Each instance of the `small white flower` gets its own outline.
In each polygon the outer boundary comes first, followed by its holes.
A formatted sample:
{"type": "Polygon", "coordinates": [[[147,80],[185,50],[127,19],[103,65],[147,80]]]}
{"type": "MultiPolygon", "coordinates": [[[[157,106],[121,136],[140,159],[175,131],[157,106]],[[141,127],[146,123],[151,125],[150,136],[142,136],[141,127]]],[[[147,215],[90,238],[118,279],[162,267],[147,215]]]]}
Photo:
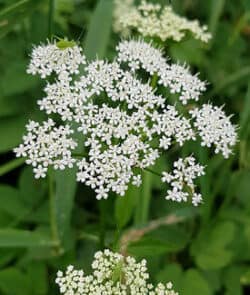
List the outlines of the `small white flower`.
{"type": "Polygon", "coordinates": [[[235,145],[237,140],[236,128],[230,121],[230,117],[226,116],[221,107],[213,106],[210,104],[204,104],[200,109],[196,108],[190,111],[190,113],[194,120],[194,125],[197,129],[202,141],[202,146],[212,147],[210,146],[215,145],[215,153],[221,152],[226,159],[232,152],[231,147],[235,145]]]}
{"type": "Polygon", "coordinates": [[[82,48],[76,45],[62,49],[59,48],[56,43],[52,44],[48,43],[47,45],[40,45],[34,48],[32,52],[31,58],[31,62],[27,70],[27,72],[33,75],[38,74],[43,78],[45,78],[50,75],[54,72],[59,75],[60,79],[67,82],[69,78],[69,74],[75,74],[80,73],[78,69],[81,64],[86,64],[86,59],[84,55],[82,55],[82,48]]]}
{"type": "Polygon", "coordinates": [[[72,168],[75,161],[72,157],[71,152],[77,145],[75,141],[71,137],[72,131],[68,125],[56,127],[54,120],[48,119],[50,120],[44,122],[41,126],[38,122],[30,121],[27,125],[27,130],[29,130],[28,134],[23,137],[24,143],[18,147],[14,149],[17,157],[23,156],[27,158],[26,163],[31,164],[36,178],[45,178],[47,170],[49,165],[51,165],[56,169],[64,169],[67,165],[67,167],[72,168]]]}
{"type": "Polygon", "coordinates": [[[142,175],[134,175],[132,179],[132,184],[135,186],[139,187],[140,186],[142,181],[141,176],[142,175]]]}
{"type": "Polygon", "coordinates": [[[201,164],[196,164],[194,157],[191,156],[186,158],[181,158],[173,163],[174,169],[172,174],[165,172],[162,173],[162,181],[170,184],[172,190],[168,190],[167,193],[166,199],[169,200],[180,202],[184,201],[185,203],[188,199],[188,197],[191,193],[192,203],[195,206],[202,202],[202,196],[195,192],[195,185],[193,181],[198,177],[204,175],[204,166],[200,165],[201,164]]]}

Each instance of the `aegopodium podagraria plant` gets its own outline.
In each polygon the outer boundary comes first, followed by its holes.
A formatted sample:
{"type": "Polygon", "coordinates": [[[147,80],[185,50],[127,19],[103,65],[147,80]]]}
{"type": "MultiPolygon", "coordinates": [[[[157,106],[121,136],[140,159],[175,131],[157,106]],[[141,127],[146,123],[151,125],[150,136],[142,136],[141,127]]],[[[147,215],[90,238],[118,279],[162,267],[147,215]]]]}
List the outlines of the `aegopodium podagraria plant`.
{"type": "MultiPolygon", "coordinates": [[[[117,47],[117,57],[112,62],[97,60],[87,63],[80,47],[73,42],[65,41],[55,42],[35,47],[32,52],[28,73],[39,74],[42,78],[55,77],[53,82],[48,81],[44,90],[45,96],[38,101],[39,108],[49,115],[56,116],[57,120],[50,119],[42,124],[30,121],[27,126],[27,133],[23,138],[23,143],[14,150],[18,157],[27,157],[26,163],[32,165],[36,178],[45,177],[49,166],[61,170],[78,166],[77,181],[84,183],[95,190],[97,199],[107,198],[111,191],[123,197],[130,183],[140,187],[141,179],[141,172],[154,164],[157,159],[175,145],[182,146],[187,141],[199,140],[202,146],[210,147],[227,158],[230,154],[236,141],[236,128],[231,123],[221,107],[205,104],[200,107],[193,104],[199,101],[202,93],[206,88],[206,83],[200,80],[198,75],[192,75],[187,66],[170,63],[161,50],[141,40],[124,40],[117,47]],[[173,94],[178,97],[174,103],[169,97],[173,94]],[[166,91],[170,95],[161,95],[166,91]],[[79,154],[79,148],[85,152],[79,154]]],[[[181,158],[174,163],[173,171],[162,172],[162,181],[169,183],[170,188],[167,192],[166,199],[181,202],[190,199],[195,206],[202,202],[202,197],[195,189],[195,179],[204,174],[204,166],[197,163],[191,154],[188,158],[181,158]]]]}
{"type": "Polygon", "coordinates": [[[114,30],[126,37],[135,31],[145,37],[158,38],[164,42],[168,39],[171,39],[178,42],[182,40],[186,35],[191,33],[195,39],[201,40],[203,42],[209,42],[211,35],[207,30],[207,26],[201,26],[197,20],[189,20],[174,13],[172,7],[167,5],[163,7],[159,4],[150,3],[144,0],[139,2],[137,6],[135,0],[115,0],[114,17],[114,30]]]}
{"type": "Polygon", "coordinates": [[[66,295],[109,295],[113,294],[122,295],[179,295],[172,288],[172,283],[170,282],[165,285],[160,283],[155,286],[148,282],[149,278],[149,275],[147,271],[146,260],[143,260],[139,263],[133,258],[129,256],[125,257],[120,254],[111,252],[112,251],[106,249],[95,253],[94,260],[92,264],[93,273],[90,275],[85,275],[83,270],[75,270],[73,266],[68,266],[66,272],[58,271],[57,275],[56,282],[59,285],[60,293],[66,295]]]}

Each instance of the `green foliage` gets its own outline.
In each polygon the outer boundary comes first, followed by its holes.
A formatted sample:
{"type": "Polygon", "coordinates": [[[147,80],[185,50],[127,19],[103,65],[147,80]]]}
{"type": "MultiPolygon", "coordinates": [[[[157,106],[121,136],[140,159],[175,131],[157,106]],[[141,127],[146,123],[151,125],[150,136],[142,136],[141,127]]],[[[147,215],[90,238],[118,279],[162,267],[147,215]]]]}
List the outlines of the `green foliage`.
{"type": "MultiPolygon", "coordinates": [[[[1,71],[0,88],[0,228],[0,295],[46,295],[59,294],[54,282],[56,271],[70,264],[89,270],[93,254],[101,246],[118,248],[120,241],[133,230],[125,252],[148,260],[152,277],[163,282],[172,281],[181,295],[239,295],[248,294],[250,286],[250,205],[249,200],[250,192],[250,58],[249,54],[250,20],[250,6],[248,0],[230,1],[177,1],[172,1],[172,5],[182,14],[192,18],[198,18],[202,23],[207,24],[214,35],[213,40],[206,46],[190,38],[180,43],[167,43],[164,49],[173,59],[185,62],[201,72],[201,78],[209,82],[208,91],[202,99],[218,104],[225,104],[225,112],[236,114],[231,118],[239,127],[239,142],[232,157],[226,161],[219,155],[214,156],[190,143],[185,145],[183,154],[194,153],[201,162],[207,163],[207,174],[199,181],[205,200],[200,209],[192,208],[190,204],[174,204],[163,199],[168,187],[160,182],[158,177],[145,171],[143,185],[139,188],[131,187],[123,198],[111,197],[103,207],[104,214],[99,215],[98,204],[92,191],[82,185],[77,186],[75,182],[75,171],[51,173],[49,179],[35,180],[29,167],[25,167],[23,160],[16,160],[12,152],[13,148],[20,143],[27,120],[31,118],[39,121],[43,118],[35,102],[43,96],[41,89],[45,84],[41,85],[38,79],[27,75],[25,71],[33,43],[45,42],[50,30],[53,35],[83,43],[85,53],[89,59],[110,57],[119,38],[112,31],[112,16],[113,0],[92,1],[88,0],[69,1],[54,0],[54,14],[49,10],[49,1],[26,0],[18,1],[1,0],[0,5],[0,67],[1,71]],[[154,226],[159,221],[160,226],[154,226]]],[[[162,157],[153,169],[159,171],[165,170],[175,157],[175,152],[162,157]]],[[[123,268],[119,265],[114,271],[114,280],[118,280],[123,268]]],[[[58,43],[63,48],[72,44],[58,43]]],[[[167,2],[155,0],[160,3],[167,2]]]]}

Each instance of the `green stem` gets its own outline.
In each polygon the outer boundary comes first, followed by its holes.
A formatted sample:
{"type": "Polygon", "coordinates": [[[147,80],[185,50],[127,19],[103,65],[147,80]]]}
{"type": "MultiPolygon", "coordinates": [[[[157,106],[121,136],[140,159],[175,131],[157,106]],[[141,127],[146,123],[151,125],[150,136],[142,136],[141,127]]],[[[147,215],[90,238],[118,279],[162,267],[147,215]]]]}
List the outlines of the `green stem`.
{"type": "Polygon", "coordinates": [[[49,7],[48,24],[48,37],[51,38],[53,33],[54,18],[55,4],[55,0],[49,0],[49,7]]]}
{"type": "Polygon", "coordinates": [[[55,198],[54,183],[54,179],[53,174],[51,170],[49,170],[48,173],[48,177],[49,195],[50,215],[50,224],[52,240],[55,242],[55,250],[58,255],[61,251],[59,234],[57,225],[56,216],[55,198]]]}
{"type": "Polygon", "coordinates": [[[17,159],[11,160],[11,161],[7,163],[2,165],[1,167],[0,165],[0,176],[2,176],[21,166],[25,163],[25,159],[23,158],[19,158],[17,159]]]}

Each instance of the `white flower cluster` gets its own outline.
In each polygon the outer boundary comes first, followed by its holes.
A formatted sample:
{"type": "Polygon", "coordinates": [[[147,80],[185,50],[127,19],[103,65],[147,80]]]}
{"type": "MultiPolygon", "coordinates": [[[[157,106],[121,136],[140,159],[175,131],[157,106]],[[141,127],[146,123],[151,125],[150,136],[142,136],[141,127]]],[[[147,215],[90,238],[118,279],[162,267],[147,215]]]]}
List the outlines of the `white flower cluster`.
{"type": "Polygon", "coordinates": [[[126,40],[117,45],[118,57],[118,61],[122,62],[126,62],[133,72],[134,71],[142,68],[151,75],[157,75],[159,78],[158,83],[163,86],[169,88],[170,93],[175,94],[180,94],[179,99],[183,104],[187,104],[188,101],[192,99],[198,101],[199,97],[202,92],[206,90],[206,83],[200,80],[197,75],[192,75],[187,67],[176,64],[168,64],[166,59],[160,49],[156,49],[150,44],[146,43],[142,41],[132,41],[134,40],[126,41],[126,40]]]}
{"type": "Polygon", "coordinates": [[[172,283],[168,283],[165,285],[161,283],[154,287],[152,284],[148,283],[149,276],[146,265],[146,260],[143,260],[139,263],[133,258],[129,256],[125,257],[120,254],[111,252],[111,251],[107,249],[102,252],[100,251],[95,253],[95,258],[92,264],[93,273],[90,275],[84,275],[83,270],[75,270],[73,266],[68,266],[65,275],[62,271],[58,271],[56,281],[59,286],[61,294],[68,295],[95,295],[99,294],[106,295],[114,294],[119,295],[125,295],[129,294],[134,295],[179,295],[172,288],[172,283]]]}
{"type": "Polygon", "coordinates": [[[191,116],[194,118],[194,125],[197,129],[202,141],[201,145],[204,146],[210,147],[215,144],[215,153],[221,152],[225,158],[228,158],[231,153],[230,147],[234,146],[237,140],[237,136],[235,131],[235,127],[230,123],[230,117],[227,117],[221,107],[213,106],[210,104],[204,104],[200,109],[196,108],[190,111],[191,116]]]}
{"type": "MultiPolygon", "coordinates": [[[[54,72],[60,76],[62,81],[65,74],[68,79],[68,74],[79,74],[79,66],[86,63],[86,58],[81,53],[82,49],[73,42],[71,45],[65,48],[61,48],[54,43],[52,44],[40,45],[34,48],[32,52],[30,65],[27,70],[27,72],[33,75],[38,74],[43,78],[50,76],[54,72]]],[[[59,42],[68,42],[63,40],[59,42]]]]}
{"type": "Polygon", "coordinates": [[[158,4],[153,4],[144,0],[136,7],[136,0],[115,0],[114,23],[114,31],[121,33],[125,36],[129,35],[131,31],[136,31],[143,36],[153,37],[157,37],[164,41],[171,39],[178,42],[184,38],[187,33],[192,33],[195,38],[204,42],[208,42],[212,36],[207,30],[207,26],[201,26],[197,20],[191,21],[174,13],[173,9],[169,6],[162,7],[158,4]]]}
{"type": "Polygon", "coordinates": [[[192,197],[192,204],[197,207],[202,201],[202,196],[198,193],[195,192],[195,186],[193,181],[198,177],[204,175],[204,166],[200,165],[201,164],[196,164],[194,157],[190,156],[191,157],[181,158],[174,162],[173,174],[165,172],[162,173],[162,181],[170,184],[172,190],[168,190],[167,193],[166,199],[179,202],[187,202],[190,193],[192,197]]]}
{"type": "Polygon", "coordinates": [[[37,122],[31,120],[26,126],[28,132],[23,138],[23,143],[18,147],[14,149],[17,157],[27,157],[26,163],[32,165],[35,176],[35,178],[45,177],[48,169],[49,165],[53,165],[54,169],[59,169],[63,170],[67,167],[72,169],[75,160],[72,156],[71,151],[78,145],[71,137],[73,131],[68,125],[56,127],[55,122],[51,119],[49,119],[41,125],[37,122]]]}
{"type": "MultiPolygon", "coordinates": [[[[28,71],[39,74],[43,77],[53,72],[56,76],[54,81],[47,84],[44,97],[38,101],[41,110],[45,111],[48,115],[52,114],[59,115],[62,126],[57,127],[53,121],[44,122],[41,126],[37,123],[27,125],[28,135],[24,137],[24,143],[14,150],[18,156],[27,157],[27,163],[33,165],[36,177],[44,177],[49,165],[61,169],[75,165],[78,167],[77,180],[84,183],[94,189],[98,199],[107,198],[110,192],[114,192],[120,195],[124,195],[129,183],[139,186],[141,182],[140,170],[153,165],[162,152],[167,151],[175,142],[181,146],[187,141],[196,139],[196,133],[200,134],[205,145],[215,144],[216,152],[221,151],[226,157],[236,140],[235,128],[228,119],[214,108],[209,112],[206,105],[184,116],[160,94],[157,88],[157,82],[162,85],[171,93],[178,94],[180,100],[184,105],[191,100],[198,100],[201,92],[205,90],[205,83],[199,80],[197,76],[193,76],[186,68],[179,65],[167,63],[162,51],[143,41],[121,41],[117,48],[118,54],[117,60],[110,62],[96,60],[84,66],[83,72],[73,79],[73,75],[79,71],[76,66],[84,64],[85,58],[81,53],[81,49],[76,46],[62,49],[56,48],[57,44],[42,45],[34,49],[30,66],[28,71]],[[78,146],[84,150],[84,155],[75,155],[74,149],[78,146]],[[74,139],[72,128],[79,135],[77,145],[74,139]],[[142,68],[145,72],[140,79],[142,68]],[[156,79],[155,85],[150,84],[156,79]]],[[[184,200],[184,197],[174,198],[184,200]]]]}

